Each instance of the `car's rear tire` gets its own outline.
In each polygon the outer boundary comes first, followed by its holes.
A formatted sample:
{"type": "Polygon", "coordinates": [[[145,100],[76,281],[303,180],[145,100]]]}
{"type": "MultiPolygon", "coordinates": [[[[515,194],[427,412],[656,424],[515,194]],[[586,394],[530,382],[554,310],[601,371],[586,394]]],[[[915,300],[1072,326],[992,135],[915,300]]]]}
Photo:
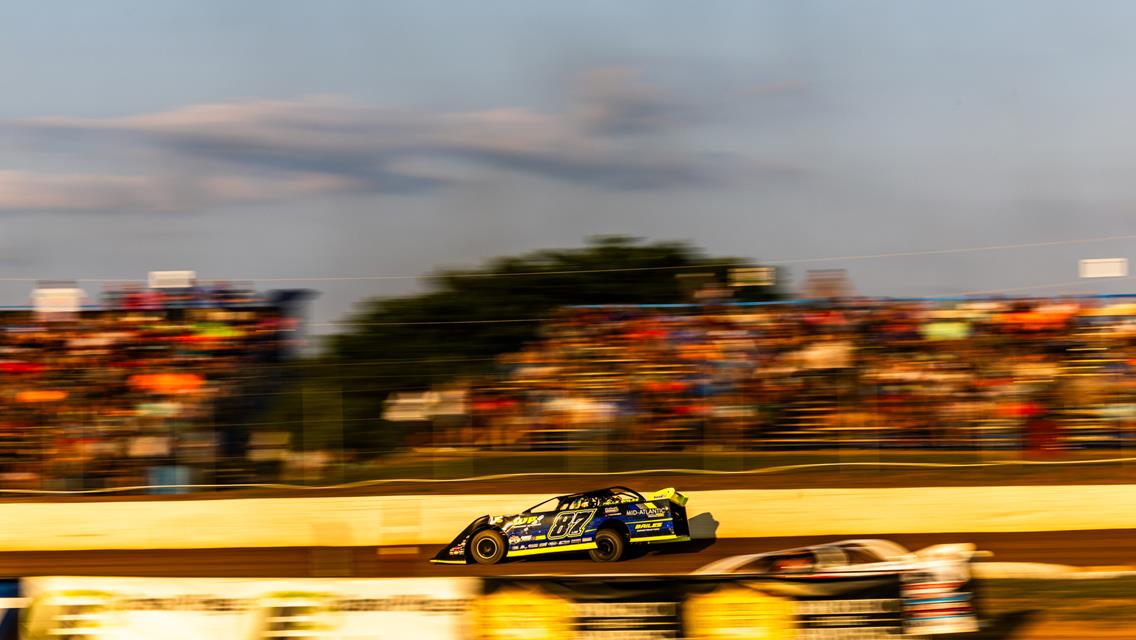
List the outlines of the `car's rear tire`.
{"type": "Polygon", "coordinates": [[[613,529],[602,529],[596,534],[595,541],[597,548],[589,551],[589,555],[593,561],[600,562],[616,562],[622,558],[627,545],[623,535],[613,529]]]}
{"type": "Polygon", "coordinates": [[[469,553],[478,564],[497,564],[505,555],[506,551],[505,540],[501,534],[492,529],[485,529],[475,534],[470,542],[469,553]]]}

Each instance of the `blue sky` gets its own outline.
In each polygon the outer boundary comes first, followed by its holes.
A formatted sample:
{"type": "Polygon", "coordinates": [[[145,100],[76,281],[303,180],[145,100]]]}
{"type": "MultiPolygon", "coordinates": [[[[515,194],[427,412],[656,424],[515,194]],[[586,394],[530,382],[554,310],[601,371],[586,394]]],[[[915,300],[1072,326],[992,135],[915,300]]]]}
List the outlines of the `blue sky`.
{"type": "MultiPolygon", "coordinates": [[[[1129,34],[1136,9],[1131,3],[835,1],[691,2],[193,2],[100,0],[95,2],[8,3],[1,7],[0,202],[0,276],[11,278],[141,277],[150,269],[195,269],[212,278],[414,274],[535,248],[579,245],[588,234],[613,233],[691,241],[713,252],[771,261],[1134,234],[1135,88],[1129,77],[1136,44],[1129,34]]],[[[1042,287],[1075,281],[1078,257],[1128,257],[1130,240],[949,255],[809,263],[819,268],[845,267],[865,293],[905,295],[1022,288],[1039,293],[1131,289],[1126,281],[1042,287]]],[[[321,282],[316,320],[336,320],[359,298],[407,291],[414,280],[321,282]]],[[[27,284],[0,285],[0,303],[24,302],[27,284]]]]}

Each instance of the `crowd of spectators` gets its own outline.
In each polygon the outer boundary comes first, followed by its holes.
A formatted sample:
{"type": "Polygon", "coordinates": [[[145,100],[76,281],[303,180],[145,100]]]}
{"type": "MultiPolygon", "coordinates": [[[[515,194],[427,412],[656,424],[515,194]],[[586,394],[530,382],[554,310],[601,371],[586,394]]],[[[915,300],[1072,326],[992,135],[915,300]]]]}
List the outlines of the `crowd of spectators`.
{"type": "Polygon", "coordinates": [[[80,489],[216,481],[247,466],[247,444],[238,433],[217,422],[218,406],[255,388],[263,389],[296,325],[264,296],[232,285],[217,284],[180,290],[161,290],[131,285],[108,291],[101,303],[73,312],[22,310],[0,313],[0,486],[9,489],[80,489]]]}
{"type": "Polygon", "coordinates": [[[846,447],[943,448],[1026,448],[1042,452],[1071,448],[1132,446],[1136,441],[1136,305],[1115,300],[1063,299],[930,302],[851,300],[830,303],[664,309],[566,309],[542,327],[541,338],[520,351],[500,358],[496,374],[434,391],[436,397],[450,394],[445,421],[435,420],[432,436],[438,445],[517,449],[617,447],[632,442],[637,449],[707,447],[745,450],[846,447]]]}
{"type": "MultiPolygon", "coordinates": [[[[597,448],[767,450],[853,448],[1028,449],[1044,453],[1074,448],[1136,446],[1136,306],[1117,299],[919,301],[847,300],[822,304],[704,305],[661,309],[639,308],[561,309],[523,350],[499,356],[492,374],[455,381],[424,393],[392,394],[383,413],[388,422],[405,422],[416,444],[483,449],[533,450],[597,448]]],[[[294,316],[268,298],[239,287],[212,285],[177,291],[128,286],[109,292],[98,304],[73,312],[11,311],[0,314],[0,487],[53,490],[270,480],[288,455],[288,428],[248,428],[283,386],[282,358],[298,334],[294,316]]]]}

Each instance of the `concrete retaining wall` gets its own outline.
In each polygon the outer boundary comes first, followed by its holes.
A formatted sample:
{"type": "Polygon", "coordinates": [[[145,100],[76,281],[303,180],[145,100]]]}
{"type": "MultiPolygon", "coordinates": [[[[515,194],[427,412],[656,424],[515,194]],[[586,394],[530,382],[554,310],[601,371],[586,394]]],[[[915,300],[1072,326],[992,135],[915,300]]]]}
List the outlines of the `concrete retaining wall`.
{"type": "MultiPolygon", "coordinates": [[[[456,495],[246,499],[185,501],[0,504],[0,550],[44,550],[403,545],[444,544],[474,518],[487,513],[513,514],[549,496],[535,494],[474,496],[456,495]]],[[[1136,485],[1087,485],[1083,486],[965,487],[716,491],[690,492],[689,512],[694,537],[750,537],[820,535],[868,535],[886,533],[1007,532],[1136,528],[1136,485]]]]}

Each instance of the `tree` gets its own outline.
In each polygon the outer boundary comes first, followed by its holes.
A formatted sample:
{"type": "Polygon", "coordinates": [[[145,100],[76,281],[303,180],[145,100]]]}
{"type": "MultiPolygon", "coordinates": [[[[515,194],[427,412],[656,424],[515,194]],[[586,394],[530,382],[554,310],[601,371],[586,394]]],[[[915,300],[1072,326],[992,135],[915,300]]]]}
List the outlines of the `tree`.
{"type": "MultiPolygon", "coordinates": [[[[754,265],[745,259],[708,256],[688,244],[677,242],[648,243],[625,236],[591,238],[584,248],[539,251],[523,255],[495,258],[482,269],[441,271],[430,278],[430,290],[418,295],[370,300],[348,321],[349,329],[331,339],[329,352],[314,362],[306,362],[297,377],[303,384],[342,389],[343,434],[348,447],[379,450],[391,447],[400,437],[380,424],[382,401],[392,391],[425,389],[463,376],[490,372],[498,355],[518,350],[538,335],[542,321],[559,308],[572,305],[677,303],[690,301],[683,275],[710,274],[719,282],[726,282],[730,267],[754,265]]],[[[297,394],[292,394],[273,410],[274,417],[294,424],[314,421],[310,404],[306,413],[297,394]]],[[[776,286],[748,293],[763,298],[776,297],[776,286]]]]}

